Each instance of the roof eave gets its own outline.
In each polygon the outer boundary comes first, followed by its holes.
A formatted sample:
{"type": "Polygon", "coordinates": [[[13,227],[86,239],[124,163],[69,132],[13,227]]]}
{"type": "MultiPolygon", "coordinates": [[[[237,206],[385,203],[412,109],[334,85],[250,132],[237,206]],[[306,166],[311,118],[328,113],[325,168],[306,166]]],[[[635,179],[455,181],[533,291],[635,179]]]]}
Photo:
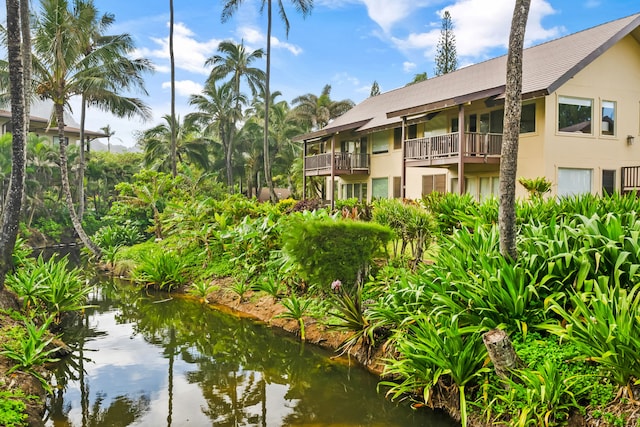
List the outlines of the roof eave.
{"type": "Polygon", "coordinates": [[[407,116],[411,116],[437,110],[441,110],[447,108],[486,98],[503,94],[505,89],[505,85],[501,85],[501,86],[476,92],[445,100],[438,101],[436,102],[408,108],[389,112],[385,115],[389,118],[407,116]]]}
{"type": "Polygon", "coordinates": [[[604,43],[600,45],[593,51],[556,80],[550,84],[546,91],[549,93],[553,93],[573,77],[623,38],[632,33],[637,28],[640,26],[640,16],[638,16],[626,26],[615,34],[608,40],[604,43]]]}
{"type": "Polygon", "coordinates": [[[314,132],[309,133],[296,136],[291,139],[295,142],[302,142],[321,138],[326,136],[330,136],[344,131],[351,130],[355,130],[360,127],[372,120],[371,118],[342,125],[333,127],[327,127],[314,132]]]}

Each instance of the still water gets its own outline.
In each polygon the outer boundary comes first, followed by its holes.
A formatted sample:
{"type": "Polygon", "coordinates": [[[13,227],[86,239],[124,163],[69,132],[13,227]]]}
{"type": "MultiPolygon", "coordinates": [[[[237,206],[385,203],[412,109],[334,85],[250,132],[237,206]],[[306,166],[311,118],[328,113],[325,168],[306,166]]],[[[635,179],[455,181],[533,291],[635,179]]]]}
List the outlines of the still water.
{"type": "Polygon", "coordinates": [[[46,426],[118,427],[123,426],[383,426],[417,426],[450,427],[456,424],[444,416],[424,410],[414,411],[405,405],[389,402],[376,390],[377,378],[359,367],[350,366],[343,360],[331,360],[332,354],[310,345],[304,345],[289,336],[247,319],[239,319],[193,301],[151,294],[120,284],[106,282],[96,286],[89,298],[94,307],[87,310],[85,316],[70,323],[63,338],[75,351],[60,364],[56,375],[57,387],[49,402],[46,426]]]}

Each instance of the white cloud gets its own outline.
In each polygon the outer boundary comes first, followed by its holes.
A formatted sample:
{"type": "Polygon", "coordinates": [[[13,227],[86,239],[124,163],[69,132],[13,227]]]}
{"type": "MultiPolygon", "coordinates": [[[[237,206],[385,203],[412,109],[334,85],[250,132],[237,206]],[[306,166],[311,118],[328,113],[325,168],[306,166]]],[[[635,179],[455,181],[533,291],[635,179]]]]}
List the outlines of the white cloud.
{"type": "Polygon", "coordinates": [[[353,86],[356,87],[360,86],[360,80],[356,77],[353,76],[346,72],[342,72],[335,74],[332,79],[332,81],[339,85],[348,84],[353,86]]]}
{"type": "Polygon", "coordinates": [[[403,70],[405,73],[409,73],[415,71],[418,65],[412,62],[406,61],[404,62],[403,63],[403,70]]]}
{"type": "MultiPolygon", "coordinates": [[[[179,95],[187,97],[191,95],[201,93],[203,89],[203,85],[199,83],[195,82],[191,80],[184,80],[175,82],[176,92],[179,95]]],[[[164,89],[169,89],[171,85],[171,81],[167,82],[163,82],[161,86],[164,89]]]]}
{"type": "MultiPolygon", "coordinates": [[[[242,40],[247,42],[247,46],[261,46],[266,52],[266,34],[255,28],[247,26],[243,26],[238,29],[237,34],[242,40]]],[[[271,40],[272,46],[271,44],[272,49],[286,49],[295,56],[296,56],[302,53],[302,48],[287,42],[280,41],[278,38],[272,35],[271,40]]],[[[252,49],[257,49],[257,47],[252,47],[252,49]]]]}
{"type": "MultiPolygon", "coordinates": [[[[212,39],[202,42],[196,40],[194,33],[182,23],[176,23],[174,26],[174,47],[175,63],[176,67],[194,73],[206,75],[209,73],[209,69],[204,66],[205,61],[216,52],[221,39],[212,39]]],[[[150,38],[158,47],[155,49],[143,48],[136,52],[140,56],[154,59],[169,60],[169,40],[168,36],[165,38],[150,38]]],[[[161,64],[155,67],[158,72],[169,72],[169,66],[161,64]]]]}
{"type": "MultiPolygon", "coordinates": [[[[445,10],[450,12],[454,26],[457,54],[461,62],[465,62],[485,59],[491,50],[497,48],[507,49],[508,40],[514,4],[512,0],[493,0],[489,2],[485,0],[457,0],[456,2],[438,11],[437,16],[439,20],[445,10]]],[[[562,27],[543,28],[542,21],[546,16],[556,13],[547,0],[532,0],[525,40],[526,45],[556,37],[564,31],[562,27]]],[[[414,32],[402,38],[396,37],[391,37],[392,43],[400,50],[406,53],[416,50],[422,50],[426,58],[433,58],[440,35],[440,21],[431,24],[432,29],[426,32],[418,33],[414,32]]]]}
{"type": "Polygon", "coordinates": [[[437,1],[431,0],[396,0],[392,1],[386,0],[361,0],[365,5],[367,9],[369,17],[381,27],[385,33],[388,33],[396,23],[402,20],[418,9],[437,3],[437,1]]]}

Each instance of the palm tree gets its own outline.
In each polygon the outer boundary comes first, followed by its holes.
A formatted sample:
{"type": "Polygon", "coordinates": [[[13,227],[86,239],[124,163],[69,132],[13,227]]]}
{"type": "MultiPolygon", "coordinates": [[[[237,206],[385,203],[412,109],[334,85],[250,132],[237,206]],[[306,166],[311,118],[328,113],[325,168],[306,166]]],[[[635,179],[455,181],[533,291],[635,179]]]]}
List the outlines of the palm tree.
{"type": "MultiPolygon", "coordinates": [[[[270,142],[270,149],[274,154],[273,168],[277,173],[273,181],[278,182],[279,178],[286,179],[286,183],[290,190],[293,190],[293,182],[291,178],[291,168],[296,158],[301,154],[301,149],[300,145],[292,142],[293,136],[305,133],[295,113],[290,108],[288,103],[285,101],[274,102],[276,98],[281,95],[280,92],[274,92],[271,97],[269,134],[270,142]]],[[[248,113],[253,115],[254,120],[258,122],[260,117],[264,117],[264,103],[256,98],[251,109],[247,110],[248,113]]]]}
{"type": "Polygon", "coordinates": [[[86,57],[99,47],[110,45],[112,52],[106,64],[108,70],[100,70],[88,87],[81,93],[80,140],[80,159],[78,171],[78,216],[82,220],[84,209],[84,186],[85,152],[84,147],[85,137],[84,133],[87,103],[112,112],[120,116],[132,116],[137,115],[146,121],[150,116],[149,107],[137,98],[125,97],[118,94],[123,90],[136,89],[147,95],[141,73],[152,70],[149,62],[143,59],[131,60],[127,57],[134,48],[133,39],[127,34],[113,36],[105,35],[105,31],[115,22],[115,17],[111,14],[104,14],[100,16],[92,0],[74,0],[73,13],[89,25],[81,32],[84,53],[86,57]]]}
{"type": "Polygon", "coordinates": [[[349,100],[333,101],[330,96],[332,86],[328,84],[324,86],[320,97],[310,93],[297,97],[292,100],[292,104],[296,105],[294,109],[296,116],[312,130],[317,130],[323,128],[332,120],[343,114],[355,105],[353,101],[349,100]]]}
{"type": "MultiPolygon", "coordinates": [[[[269,152],[269,134],[268,130],[269,122],[270,88],[271,41],[272,21],[272,0],[261,0],[261,10],[264,10],[265,2],[267,6],[267,36],[266,65],[265,98],[265,111],[263,143],[264,157],[264,166],[265,178],[269,187],[271,201],[276,203],[277,199],[272,180],[271,167],[269,152]]],[[[224,22],[230,18],[235,12],[244,0],[227,0],[223,8],[222,15],[222,21],[224,22]]],[[[291,0],[291,2],[299,13],[305,17],[309,15],[313,7],[313,0],[291,0]]],[[[288,37],[290,26],[282,0],[277,0],[279,12],[279,14],[285,25],[286,35],[288,37]]]]}
{"type": "MultiPolygon", "coordinates": [[[[8,196],[2,212],[0,235],[0,292],[4,290],[4,283],[6,274],[11,266],[13,252],[18,232],[19,219],[25,179],[25,141],[26,137],[25,98],[23,74],[23,61],[30,61],[29,54],[23,59],[21,52],[20,0],[6,0],[7,22],[7,43],[9,70],[11,109],[11,123],[13,131],[12,150],[12,165],[8,196]]],[[[3,296],[0,300],[0,306],[5,307],[3,296]]]]}
{"type": "Polygon", "coordinates": [[[107,141],[107,146],[108,150],[107,150],[109,153],[111,148],[110,143],[110,138],[115,135],[116,132],[107,124],[106,126],[100,128],[101,131],[106,135],[107,141]]]}
{"type": "Polygon", "coordinates": [[[201,94],[191,96],[189,101],[192,106],[196,107],[197,111],[188,115],[186,120],[202,126],[204,134],[214,135],[221,140],[224,149],[227,185],[230,192],[233,186],[233,174],[232,170],[233,164],[233,140],[236,124],[242,117],[241,105],[245,104],[247,100],[245,96],[235,90],[233,81],[224,83],[218,87],[214,79],[208,79],[201,94]]]}
{"type": "Polygon", "coordinates": [[[187,165],[192,164],[204,170],[208,169],[209,163],[208,157],[207,140],[202,138],[196,126],[188,120],[181,124],[178,116],[173,124],[170,115],[165,115],[163,123],[145,131],[139,136],[139,141],[144,148],[144,166],[163,172],[173,172],[173,162],[170,154],[172,150],[172,140],[175,132],[175,146],[177,163],[181,163],[187,165]]]}
{"type": "Polygon", "coordinates": [[[499,217],[500,247],[501,254],[513,260],[517,259],[516,240],[515,196],[516,184],[516,175],[521,112],[522,72],[522,59],[524,38],[531,0],[516,0],[511,27],[507,63],[506,78],[504,124],[504,130],[500,168],[499,194],[500,192],[499,217]]]}
{"type": "Polygon", "coordinates": [[[67,0],[42,0],[42,13],[35,22],[34,51],[35,55],[34,68],[34,77],[37,96],[53,101],[55,122],[57,126],[60,145],[60,166],[63,191],[74,228],[83,243],[95,256],[100,257],[101,251],[86,235],[74,206],[69,183],[67,149],[69,142],[64,135],[64,113],[71,97],[85,94],[88,103],[123,117],[129,117],[136,114],[145,114],[146,107],[138,99],[119,96],[120,91],[135,87],[142,87],[141,71],[149,69],[149,62],[142,60],[130,60],[126,57],[132,46],[128,35],[110,37],[102,43],[95,44],[93,49],[87,51],[87,34],[83,33],[86,28],[93,28],[96,20],[89,1],[81,3],[83,6],[71,11],[67,0]]]}
{"type": "MultiPolygon", "coordinates": [[[[175,108],[175,66],[174,43],[174,11],[173,0],[169,0],[170,12],[169,41],[170,70],[171,70],[170,80],[171,90],[171,98],[170,102],[171,106],[170,117],[170,124],[177,124],[175,108]]],[[[172,126],[170,136],[170,150],[171,168],[172,176],[176,178],[177,172],[177,130],[172,126]]]]}
{"type": "MultiPolygon", "coordinates": [[[[230,81],[235,101],[234,111],[240,112],[243,104],[246,104],[247,97],[241,95],[240,87],[243,80],[247,83],[253,95],[262,92],[264,87],[265,75],[263,71],[250,65],[264,54],[262,48],[248,53],[243,43],[237,44],[230,41],[224,41],[219,44],[218,54],[208,58],[205,64],[213,66],[208,80],[214,82],[227,76],[232,76],[230,81]]],[[[234,114],[228,117],[232,120],[229,124],[225,147],[225,153],[227,172],[227,183],[230,193],[233,189],[232,154],[234,150],[233,143],[235,138],[237,123],[242,118],[241,114],[234,114]]]]}

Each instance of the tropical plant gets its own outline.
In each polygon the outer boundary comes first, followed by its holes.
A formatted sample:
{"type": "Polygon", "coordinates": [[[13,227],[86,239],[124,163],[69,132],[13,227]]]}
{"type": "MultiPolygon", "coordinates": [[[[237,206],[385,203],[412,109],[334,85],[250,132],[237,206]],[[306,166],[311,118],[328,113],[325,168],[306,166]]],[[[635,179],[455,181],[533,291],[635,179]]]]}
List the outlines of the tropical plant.
{"type": "Polygon", "coordinates": [[[212,284],[205,281],[200,281],[192,283],[187,291],[189,294],[198,298],[204,303],[208,302],[207,297],[210,293],[217,289],[217,286],[212,284]]]}
{"type": "Polygon", "coordinates": [[[375,330],[371,325],[365,313],[365,309],[362,296],[363,288],[362,284],[357,284],[353,290],[349,291],[343,289],[340,281],[337,280],[332,283],[332,297],[330,304],[331,308],[330,315],[334,317],[337,321],[328,323],[328,326],[333,329],[347,331],[351,333],[340,345],[339,350],[343,353],[349,354],[352,349],[354,349],[359,342],[362,344],[367,360],[370,360],[372,350],[375,345],[375,338],[374,334],[375,330]]]}
{"type": "Polygon", "coordinates": [[[394,250],[394,256],[405,256],[408,250],[413,257],[413,268],[415,269],[422,260],[424,252],[430,245],[435,225],[430,213],[416,205],[411,203],[405,203],[396,199],[381,199],[374,203],[372,218],[375,221],[392,229],[396,235],[396,239],[393,246],[394,250]]]}
{"type": "Polygon", "coordinates": [[[328,84],[323,87],[320,97],[311,93],[296,97],[291,101],[294,106],[293,113],[309,130],[317,130],[323,128],[332,120],[340,116],[350,109],[355,105],[352,101],[347,99],[339,101],[332,100],[330,96],[331,92],[331,85],[328,84]]]}
{"type": "Polygon", "coordinates": [[[496,392],[496,399],[484,408],[485,412],[490,412],[492,406],[505,405],[509,410],[511,419],[509,425],[516,427],[525,427],[530,425],[545,426],[561,425],[567,422],[571,413],[580,409],[581,405],[577,402],[574,392],[578,377],[565,377],[557,365],[552,360],[545,360],[537,370],[525,369],[514,371],[511,378],[506,378],[507,388],[502,384],[496,392]]]}
{"type": "Polygon", "coordinates": [[[50,335],[48,328],[53,318],[51,316],[39,327],[29,320],[25,321],[25,337],[19,343],[5,344],[3,346],[4,350],[0,352],[4,356],[16,363],[7,372],[11,373],[19,370],[31,374],[40,381],[43,386],[47,391],[51,392],[51,387],[46,380],[35,368],[47,363],[58,361],[51,355],[58,351],[58,347],[51,347],[50,345],[54,337],[50,335]]]}
{"type": "Polygon", "coordinates": [[[299,298],[294,292],[290,296],[283,298],[280,302],[286,310],[275,317],[280,318],[285,318],[297,321],[300,329],[301,342],[306,340],[304,317],[309,315],[314,308],[315,302],[312,298],[299,298]]]}
{"type": "MultiPolygon", "coordinates": [[[[271,70],[270,66],[271,62],[272,12],[272,0],[262,0],[262,11],[266,3],[267,9],[267,39],[266,62],[264,93],[265,109],[263,141],[263,152],[265,179],[269,188],[270,196],[272,202],[276,202],[277,198],[272,179],[271,163],[269,149],[269,110],[271,102],[270,86],[271,70]]],[[[235,12],[241,4],[243,0],[226,0],[223,9],[221,17],[223,22],[227,21],[235,12]]],[[[291,0],[291,2],[304,17],[311,13],[313,6],[313,0],[291,0]]],[[[277,0],[279,14],[284,22],[287,38],[289,33],[289,23],[285,9],[282,0],[277,0]]]]}
{"type": "Polygon", "coordinates": [[[34,22],[35,32],[33,40],[35,93],[42,98],[52,100],[54,107],[54,116],[58,131],[58,139],[60,151],[60,167],[63,192],[73,226],[83,243],[95,256],[100,257],[100,248],[91,241],[84,230],[74,205],[69,183],[67,149],[69,142],[65,135],[64,113],[69,100],[73,95],[84,95],[91,103],[121,116],[129,116],[143,112],[142,104],[137,100],[120,96],[119,91],[137,87],[141,84],[140,73],[148,68],[148,62],[131,60],[127,57],[132,47],[130,37],[111,37],[107,42],[94,45],[86,37],[94,37],[98,34],[95,9],[91,1],[76,1],[72,11],[67,0],[43,0],[42,5],[42,12],[34,22]],[[96,47],[88,53],[86,50],[88,46],[96,47]]]}
{"type": "Polygon", "coordinates": [[[518,181],[527,191],[531,200],[536,200],[542,198],[542,196],[551,190],[552,183],[544,177],[539,177],[531,179],[520,177],[518,181]]]}
{"type": "Polygon", "coordinates": [[[398,357],[389,361],[385,368],[385,374],[398,377],[400,382],[382,381],[381,385],[390,387],[387,394],[393,398],[403,397],[414,394],[418,390],[423,390],[422,402],[429,404],[435,388],[439,386],[449,387],[449,383],[458,390],[460,414],[462,425],[466,427],[468,419],[466,391],[466,386],[480,380],[483,374],[490,370],[482,365],[487,356],[486,350],[480,335],[482,329],[476,326],[460,326],[458,316],[428,315],[424,313],[417,313],[406,320],[407,328],[399,330],[395,340],[398,357]]]}
{"type": "Polygon", "coordinates": [[[185,274],[186,264],[179,254],[168,251],[151,251],[142,253],[141,257],[141,261],[136,267],[133,274],[135,280],[148,286],[151,286],[163,291],[171,292],[173,288],[182,286],[187,283],[188,278],[185,274]]]}
{"type": "MultiPolygon", "coordinates": [[[[242,116],[242,107],[247,101],[247,97],[241,93],[241,81],[245,81],[251,90],[254,97],[263,91],[265,77],[265,73],[261,70],[252,66],[253,62],[262,58],[264,51],[260,49],[249,52],[245,49],[244,42],[237,44],[230,41],[222,41],[218,47],[218,54],[207,59],[204,65],[213,66],[206,85],[210,95],[215,95],[215,82],[230,75],[229,87],[233,90],[230,95],[231,107],[228,111],[233,114],[218,115],[228,119],[228,123],[220,124],[220,127],[225,126],[225,131],[218,134],[222,138],[225,151],[225,158],[227,174],[227,184],[230,191],[233,187],[232,157],[237,124],[242,116]]],[[[206,103],[205,98],[195,94],[192,98],[192,104],[197,104],[202,111],[216,111],[212,109],[204,109],[206,103]]],[[[211,96],[211,100],[217,100],[215,96],[211,96]]]]}
{"type": "Polygon", "coordinates": [[[589,292],[569,292],[568,303],[572,309],[567,309],[553,299],[549,299],[549,309],[561,317],[563,323],[547,323],[541,327],[575,344],[583,357],[600,364],[607,370],[618,385],[623,388],[628,397],[633,400],[633,381],[640,378],[640,339],[635,332],[640,326],[640,283],[629,289],[622,288],[619,284],[614,284],[605,276],[600,276],[593,282],[593,290],[589,292]]]}
{"type": "Polygon", "coordinates": [[[193,165],[203,170],[207,170],[209,166],[208,147],[209,141],[201,134],[199,129],[192,121],[186,120],[181,124],[178,116],[173,124],[170,116],[166,115],[162,117],[165,122],[144,131],[138,136],[138,141],[144,150],[144,165],[152,169],[161,172],[170,173],[172,167],[171,162],[171,144],[172,132],[175,132],[177,162],[186,165],[193,165]]]}

